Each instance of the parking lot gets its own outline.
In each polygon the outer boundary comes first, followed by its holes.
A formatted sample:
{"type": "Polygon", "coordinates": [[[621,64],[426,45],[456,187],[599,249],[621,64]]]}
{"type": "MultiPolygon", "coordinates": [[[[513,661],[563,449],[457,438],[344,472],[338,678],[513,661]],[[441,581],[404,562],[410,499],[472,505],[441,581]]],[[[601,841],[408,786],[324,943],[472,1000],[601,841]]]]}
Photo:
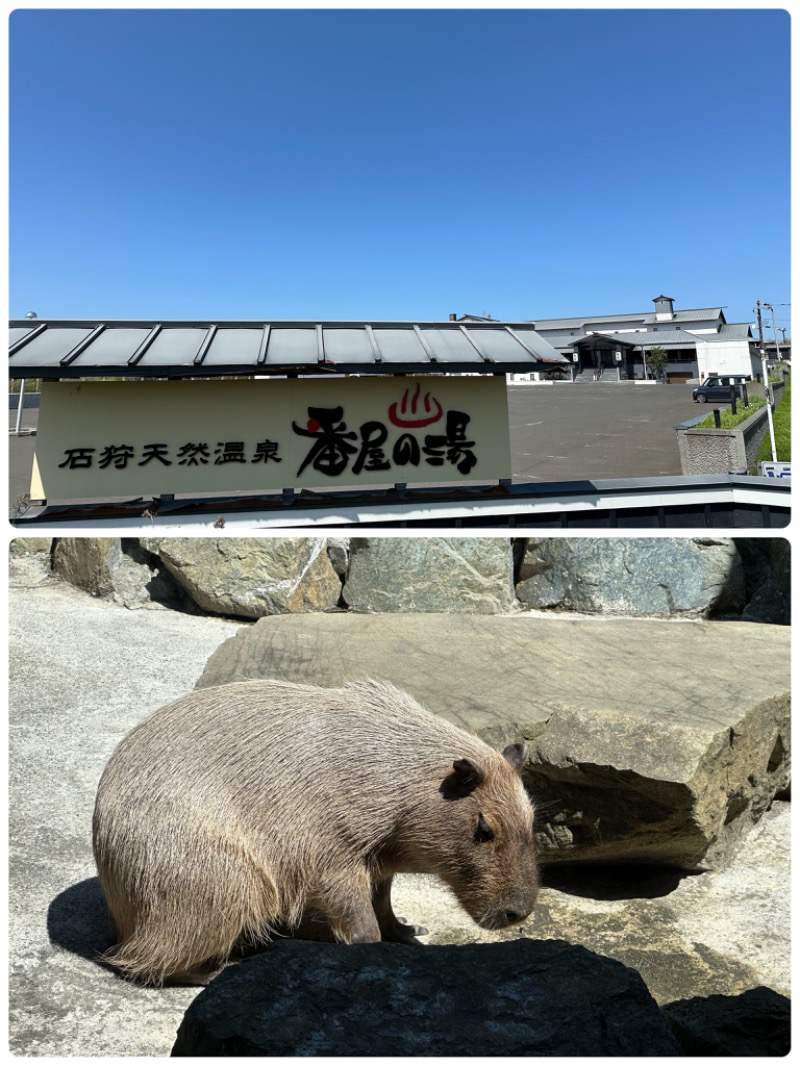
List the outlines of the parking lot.
{"type": "Polygon", "coordinates": [[[707,413],[709,409],[692,402],[692,385],[639,384],[627,383],[560,383],[553,385],[515,385],[508,389],[513,478],[525,482],[545,482],[681,475],[675,425],[707,413]]]}
{"type": "MultiPolygon", "coordinates": [[[[536,385],[520,384],[508,386],[508,394],[513,480],[524,482],[548,482],[680,475],[680,462],[674,425],[707,413],[713,405],[700,406],[692,401],[690,385],[559,383],[536,385]]],[[[28,490],[36,436],[30,432],[15,436],[16,411],[9,411],[9,501],[12,506],[28,490]]],[[[21,422],[23,431],[35,431],[38,423],[38,409],[24,409],[21,422]]]]}

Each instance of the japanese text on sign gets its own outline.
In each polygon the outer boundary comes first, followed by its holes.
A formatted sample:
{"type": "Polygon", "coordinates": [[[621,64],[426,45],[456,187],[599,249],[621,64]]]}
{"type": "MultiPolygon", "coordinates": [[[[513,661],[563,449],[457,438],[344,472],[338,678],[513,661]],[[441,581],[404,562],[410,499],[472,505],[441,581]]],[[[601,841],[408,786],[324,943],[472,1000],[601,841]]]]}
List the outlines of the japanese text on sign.
{"type": "Polygon", "coordinates": [[[510,476],[504,380],[492,378],[432,378],[419,381],[383,377],[328,380],[48,383],[43,393],[37,456],[45,491],[54,498],[128,493],[235,491],[295,487],[424,481],[429,482],[510,476]]]}

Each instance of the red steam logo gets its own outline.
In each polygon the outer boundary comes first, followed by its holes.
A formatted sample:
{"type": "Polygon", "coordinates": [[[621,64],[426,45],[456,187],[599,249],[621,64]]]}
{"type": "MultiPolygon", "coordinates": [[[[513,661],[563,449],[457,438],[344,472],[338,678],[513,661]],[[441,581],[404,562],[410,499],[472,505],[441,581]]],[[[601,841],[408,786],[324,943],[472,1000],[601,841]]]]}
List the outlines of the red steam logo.
{"type": "Polygon", "coordinates": [[[405,390],[398,415],[398,403],[393,401],[388,410],[389,421],[396,426],[406,428],[417,428],[429,425],[441,418],[443,411],[441,406],[437,399],[426,392],[422,403],[425,413],[422,417],[417,418],[419,396],[422,387],[418,382],[409,406],[408,398],[409,388],[405,390]],[[432,409],[431,400],[435,406],[435,413],[431,414],[432,409]]]}

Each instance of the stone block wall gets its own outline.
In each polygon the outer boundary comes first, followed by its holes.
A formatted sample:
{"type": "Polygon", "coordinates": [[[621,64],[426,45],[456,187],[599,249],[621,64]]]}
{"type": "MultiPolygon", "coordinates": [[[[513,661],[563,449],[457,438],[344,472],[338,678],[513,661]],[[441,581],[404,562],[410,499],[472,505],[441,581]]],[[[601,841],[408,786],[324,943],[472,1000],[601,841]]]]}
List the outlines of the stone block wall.
{"type": "Polygon", "coordinates": [[[789,621],[789,545],[784,539],[705,537],[689,538],[532,538],[448,537],[330,538],[308,537],[244,538],[106,538],[16,539],[11,550],[18,555],[40,555],[46,571],[96,596],[108,597],[126,608],[174,609],[251,620],[273,615],[321,612],[507,614],[529,611],[639,617],[734,618],[783,624],[789,621]]]}

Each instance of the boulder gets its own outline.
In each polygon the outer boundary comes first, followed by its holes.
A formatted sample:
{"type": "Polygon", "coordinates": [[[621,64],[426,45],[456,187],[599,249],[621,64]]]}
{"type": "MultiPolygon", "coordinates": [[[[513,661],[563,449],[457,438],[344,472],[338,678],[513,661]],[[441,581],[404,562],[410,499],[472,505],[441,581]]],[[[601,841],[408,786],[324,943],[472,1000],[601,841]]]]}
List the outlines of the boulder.
{"type": "Polygon", "coordinates": [[[328,557],[334,570],[343,583],[346,577],[350,554],[350,538],[343,537],[341,538],[327,538],[327,551],[328,557]]]}
{"type": "Polygon", "coordinates": [[[244,618],[258,618],[263,616],[312,610],[322,611],[335,608],[341,596],[341,582],[325,552],[326,542],[320,538],[157,538],[145,542],[150,551],[156,552],[174,578],[202,610],[215,614],[244,618]]]}
{"type": "Polygon", "coordinates": [[[510,610],[515,603],[512,549],[507,538],[351,538],[350,561],[342,597],[351,610],[363,612],[446,612],[494,614],[510,610]]]}
{"type": "Polygon", "coordinates": [[[19,587],[32,588],[46,584],[53,579],[51,564],[51,548],[52,542],[50,538],[16,538],[9,543],[9,588],[19,587]]]}
{"type": "Polygon", "coordinates": [[[39,553],[49,553],[52,545],[52,538],[46,537],[16,537],[10,543],[10,553],[13,555],[23,555],[39,553]]]}
{"type": "Polygon", "coordinates": [[[791,1046],[791,1005],[789,999],[771,989],[761,986],[732,997],[717,995],[693,998],[668,1004],[662,1009],[686,1055],[698,1057],[783,1057],[789,1054],[791,1046]]]}
{"type": "Polygon", "coordinates": [[[520,601],[530,607],[610,615],[691,616],[705,617],[730,611],[740,611],[745,602],[743,569],[735,544],[728,538],[638,538],[568,538],[530,539],[520,567],[516,593],[520,601]]]}
{"type": "Polygon", "coordinates": [[[503,943],[428,947],[383,943],[346,946],[290,941],[275,941],[264,953],[227,969],[197,996],[183,1017],[172,1056],[581,1056],[679,1056],[680,1048],[637,972],[585,949],[557,941],[539,942],[522,939],[503,943]]]}
{"type": "Polygon", "coordinates": [[[408,615],[341,614],[263,619],[238,633],[211,656],[197,686],[268,677],[333,687],[358,677],[371,676],[396,683],[434,711],[498,747],[525,739],[532,749],[524,779],[540,805],[539,840],[543,861],[649,862],[687,869],[724,867],[740,839],[789,783],[789,628],[738,622],[560,619],[534,616],[408,615]]]}
{"type": "Polygon", "coordinates": [[[52,571],[71,584],[97,597],[106,597],[121,605],[132,609],[141,608],[186,607],[186,597],[157,559],[144,549],[135,538],[63,538],[55,541],[52,557],[52,571]]]}

